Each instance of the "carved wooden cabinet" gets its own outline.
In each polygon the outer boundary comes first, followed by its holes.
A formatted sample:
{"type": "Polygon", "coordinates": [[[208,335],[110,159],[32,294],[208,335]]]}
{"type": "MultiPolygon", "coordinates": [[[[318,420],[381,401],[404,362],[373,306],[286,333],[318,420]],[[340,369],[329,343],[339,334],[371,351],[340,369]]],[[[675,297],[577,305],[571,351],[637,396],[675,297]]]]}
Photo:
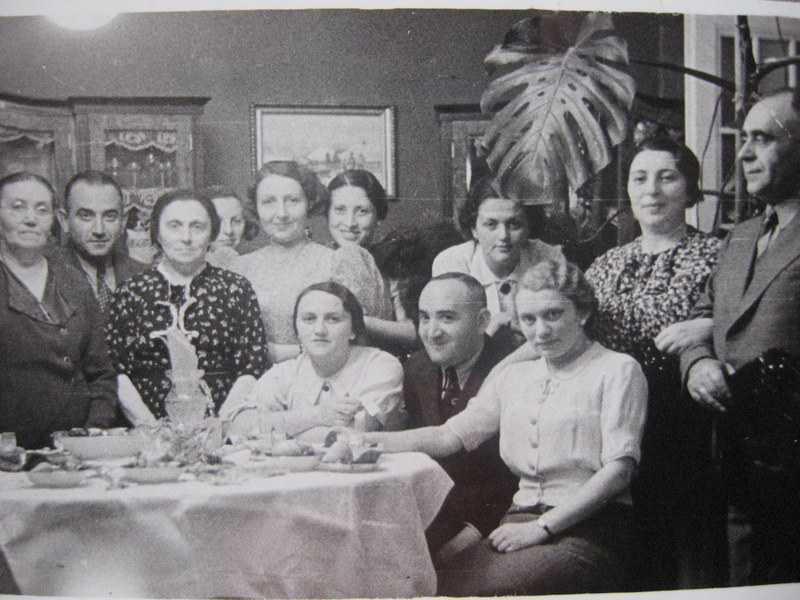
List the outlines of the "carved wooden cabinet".
{"type": "Polygon", "coordinates": [[[133,257],[148,263],[154,254],[149,239],[149,219],[152,208],[158,197],[170,189],[192,187],[202,183],[202,155],[198,130],[198,119],[208,98],[71,98],[70,102],[75,119],[78,164],[82,167],[105,171],[122,185],[129,211],[126,226],[128,248],[133,257]]]}
{"type": "Polygon", "coordinates": [[[0,177],[23,170],[32,172],[44,177],[60,191],[74,173],[76,167],[74,125],[73,116],[66,102],[40,101],[0,94],[0,177]]]}
{"type": "Polygon", "coordinates": [[[150,211],[156,199],[170,189],[202,185],[202,156],[197,123],[209,98],[189,97],[74,97],[63,101],[36,100],[0,94],[0,176],[19,170],[29,170],[47,177],[61,193],[66,183],[76,172],[87,169],[105,171],[123,187],[128,214],[126,229],[128,247],[134,257],[149,263],[153,255],[148,233],[150,211]]]}

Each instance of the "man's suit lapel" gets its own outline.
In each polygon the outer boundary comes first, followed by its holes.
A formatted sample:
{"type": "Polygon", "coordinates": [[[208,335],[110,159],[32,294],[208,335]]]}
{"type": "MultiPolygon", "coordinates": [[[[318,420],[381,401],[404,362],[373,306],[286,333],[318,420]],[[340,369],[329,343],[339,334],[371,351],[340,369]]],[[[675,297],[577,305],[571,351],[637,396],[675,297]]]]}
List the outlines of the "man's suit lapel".
{"type": "Polygon", "coordinates": [[[419,399],[420,397],[420,408],[423,414],[424,423],[443,423],[440,412],[439,381],[439,367],[426,357],[424,369],[420,369],[416,383],[419,399]]]}
{"type": "MultiPolygon", "coordinates": [[[[781,233],[765,254],[759,260],[757,266],[755,266],[750,284],[744,292],[731,326],[754,305],[762,295],[766,289],[786,266],[800,255],[800,215],[797,215],[792,221],[781,233]]],[[[759,227],[753,236],[757,242],[759,227]]],[[[759,225],[758,220],[754,224],[759,225]]]]}
{"type": "Polygon", "coordinates": [[[745,267],[732,269],[727,272],[731,273],[730,292],[735,301],[742,299],[745,293],[750,273],[750,266],[755,256],[761,220],[757,219],[752,219],[734,230],[731,234],[733,238],[729,241],[729,248],[733,253],[736,265],[745,265],[745,267]]]}

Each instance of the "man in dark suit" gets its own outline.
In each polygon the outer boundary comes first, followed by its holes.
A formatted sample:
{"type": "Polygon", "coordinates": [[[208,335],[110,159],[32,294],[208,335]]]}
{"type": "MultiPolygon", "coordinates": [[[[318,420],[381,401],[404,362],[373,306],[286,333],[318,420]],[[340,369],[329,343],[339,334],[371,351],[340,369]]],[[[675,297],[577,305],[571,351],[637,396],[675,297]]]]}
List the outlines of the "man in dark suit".
{"type": "MultiPolygon", "coordinates": [[[[493,339],[483,334],[490,320],[483,286],[471,276],[463,273],[446,273],[432,279],[424,288],[419,299],[419,334],[425,349],[412,354],[405,366],[404,394],[406,407],[415,427],[440,425],[453,415],[463,410],[471,398],[475,396],[491,369],[514,349],[514,340],[499,333],[493,339]]],[[[498,439],[497,435],[472,452],[463,451],[438,461],[456,483],[442,509],[427,531],[429,546],[434,557],[443,545],[457,535],[459,540],[452,547],[479,539],[494,530],[510,503],[519,483],[499,457],[498,439]]]]}
{"type": "Polygon", "coordinates": [[[96,171],[84,171],[75,175],[68,183],[65,189],[64,205],[58,212],[59,223],[68,237],[66,245],[58,250],[58,254],[68,263],[85,276],[100,304],[104,314],[108,314],[109,305],[114,289],[125,280],[146,268],[145,264],[131,258],[120,241],[123,232],[124,212],[122,190],[115,180],[104,173],[96,171]]]}
{"type": "MultiPolygon", "coordinates": [[[[749,393],[732,398],[727,378],[771,349],[780,349],[800,358],[800,145],[800,96],[796,90],[785,90],[762,99],[750,109],[743,126],[743,144],[738,156],[746,178],[748,192],[767,204],[764,215],[739,224],[729,235],[716,271],[693,312],[694,317],[713,316],[713,341],[687,349],[680,357],[689,392],[696,401],[718,412],[731,414],[729,426],[757,426],[761,418],[754,419],[756,423],[736,423],[733,415],[749,393]]],[[[800,581],[800,444],[776,439],[778,431],[771,428],[762,439],[728,440],[725,463],[729,505],[728,532],[730,584],[738,585],[800,581]],[[768,458],[758,450],[773,445],[768,458]]],[[[788,396],[800,403],[800,390],[793,389],[788,396]]],[[[755,407],[756,415],[768,415],[763,405],[755,407]]]]}

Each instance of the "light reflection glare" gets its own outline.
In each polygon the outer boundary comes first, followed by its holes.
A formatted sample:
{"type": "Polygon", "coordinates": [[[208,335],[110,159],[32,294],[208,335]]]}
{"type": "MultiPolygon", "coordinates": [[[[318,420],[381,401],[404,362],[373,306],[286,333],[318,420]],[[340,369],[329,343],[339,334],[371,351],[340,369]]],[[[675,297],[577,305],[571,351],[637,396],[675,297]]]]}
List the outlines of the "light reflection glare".
{"type": "Polygon", "coordinates": [[[110,14],[60,14],[46,15],[46,18],[59,25],[70,29],[86,31],[102,27],[115,18],[116,13],[110,14]]]}

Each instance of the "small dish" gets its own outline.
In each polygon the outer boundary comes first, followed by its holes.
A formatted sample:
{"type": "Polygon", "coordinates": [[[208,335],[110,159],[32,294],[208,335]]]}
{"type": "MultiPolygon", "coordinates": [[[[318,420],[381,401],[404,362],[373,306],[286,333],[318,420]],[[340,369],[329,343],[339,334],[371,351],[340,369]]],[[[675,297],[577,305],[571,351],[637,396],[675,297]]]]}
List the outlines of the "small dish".
{"type": "Polygon", "coordinates": [[[99,460],[135,457],[143,448],[143,439],[137,435],[131,433],[111,435],[77,436],[70,436],[62,432],[57,432],[52,436],[56,447],[65,450],[77,458],[84,460],[99,460]]]}
{"type": "Polygon", "coordinates": [[[181,467],[163,466],[165,467],[131,467],[123,469],[123,479],[132,482],[142,484],[155,484],[176,482],[185,470],[181,467]]]}
{"type": "Polygon", "coordinates": [[[27,477],[35,487],[60,488],[70,488],[82,486],[86,483],[86,479],[94,472],[90,470],[72,470],[72,471],[57,469],[43,469],[39,470],[33,470],[26,473],[27,477]]]}
{"type": "Polygon", "coordinates": [[[377,463],[362,463],[320,462],[316,469],[323,471],[349,473],[364,473],[376,471],[380,469],[380,465],[377,463]]]}
{"type": "Polygon", "coordinates": [[[319,463],[320,457],[316,455],[298,456],[274,456],[264,455],[253,459],[252,466],[259,470],[280,470],[292,472],[301,472],[314,470],[319,463]]]}

